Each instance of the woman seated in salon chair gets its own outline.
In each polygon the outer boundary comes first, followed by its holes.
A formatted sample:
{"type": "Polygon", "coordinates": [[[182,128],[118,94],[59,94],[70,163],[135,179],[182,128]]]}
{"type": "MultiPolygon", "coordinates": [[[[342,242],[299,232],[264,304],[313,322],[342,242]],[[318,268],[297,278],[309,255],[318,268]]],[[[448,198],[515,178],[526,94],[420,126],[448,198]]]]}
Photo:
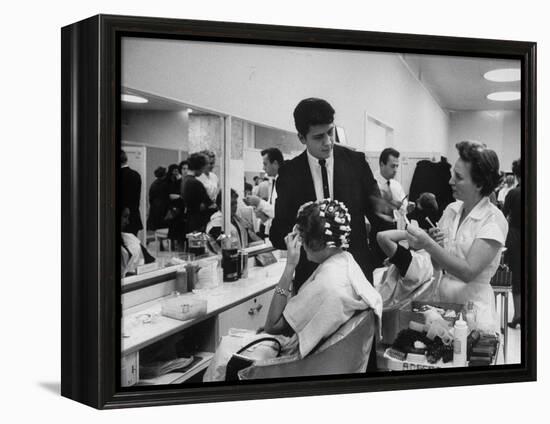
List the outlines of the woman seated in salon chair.
{"type": "Polygon", "coordinates": [[[293,232],[286,236],[287,256],[286,266],[274,292],[263,332],[256,334],[250,332],[235,330],[223,338],[204,377],[204,381],[226,380],[226,366],[232,355],[244,346],[260,338],[270,336],[278,342],[261,342],[240,354],[254,360],[254,366],[244,369],[239,375],[253,368],[262,368],[261,363],[269,365],[270,361],[289,362],[283,358],[290,358],[290,372],[260,373],[250,373],[243,378],[262,378],[299,375],[312,375],[345,372],[365,372],[368,356],[361,358],[360,369],[352,371],[346,369],[347,355],[354,355],[354,360],[364,353],[363,335],[370,335],[368,347],[370,351],[375,322],[371,312],[369,321],[364,320],[359,332],[349,328],[339,338],[354,337],[361,343],[350,344],[340,343],[348,352],[342,353],[332,348],[331,359],[339,363],[332,365],[326,360],[306,362],[308,358],[323,356],[322,345],[330,339],[363,311],[371,308],[379,318],[382,311],[382,299],[366,278],[351,254],[346,251],[350,229],[350,216],[342,203],[328,199],[316,202],[308,202],[300,208],[293,232]],[[293,296],[291,286],[295,268],[298,263],[302,245],[309,259],[320,264],[310,277],[300,288],[297,294],[293,296]],[[275,358],[278,349],[282,358],[275,358]]]}

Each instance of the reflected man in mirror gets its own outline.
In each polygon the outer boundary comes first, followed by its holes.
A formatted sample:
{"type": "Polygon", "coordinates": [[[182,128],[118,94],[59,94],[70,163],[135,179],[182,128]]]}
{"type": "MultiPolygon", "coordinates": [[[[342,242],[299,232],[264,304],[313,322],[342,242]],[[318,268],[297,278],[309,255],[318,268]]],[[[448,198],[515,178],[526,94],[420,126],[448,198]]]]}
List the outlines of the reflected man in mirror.
{"type": "Polygon", "coordinates": [[[256,216],[261,222],[259,233],[260,237],[265,238],[269,233],[275,212],[275,203],[277,198],[276,183],[279,173],[279,169],[283,164],[284,160],[282,152],[277,148],[269,148],[261,151],[263,164],[263,168],[269,178],[268,185],[268,190],[267,201],[258,196],[252,195],[248,196],[244,199],[244,203],[248,206],[254,207],[256,216]]]}
{"type": "Polygon", "coordinates": [[[127,207],[129,210],[129,222],[126,228],[126,231],[137,236],[139,230],[143,229],[143,226],[139,209],[142,182],[141,177],[138,172],[130,168],[128,164],[128,158],[125,151],[121,149],[120,156],[121,167],[120,174],[120,193],[121,207],[123,208],[127,207]]]}

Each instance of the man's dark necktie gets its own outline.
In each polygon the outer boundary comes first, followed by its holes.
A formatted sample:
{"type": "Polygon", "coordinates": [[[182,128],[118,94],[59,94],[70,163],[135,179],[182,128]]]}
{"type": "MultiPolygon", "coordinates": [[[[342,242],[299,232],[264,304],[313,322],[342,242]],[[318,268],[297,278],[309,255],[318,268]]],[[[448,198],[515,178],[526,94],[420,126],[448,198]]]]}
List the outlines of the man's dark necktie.
{"type": "Polygon", "coordinates": [[[330,193],[329,189],[328,176],[326,166],[326,160],[324,159],[320,159],[319,162],[321,169],[322,178],[323,192],[323,196],[325,199],[330,198],[330,193]]]}

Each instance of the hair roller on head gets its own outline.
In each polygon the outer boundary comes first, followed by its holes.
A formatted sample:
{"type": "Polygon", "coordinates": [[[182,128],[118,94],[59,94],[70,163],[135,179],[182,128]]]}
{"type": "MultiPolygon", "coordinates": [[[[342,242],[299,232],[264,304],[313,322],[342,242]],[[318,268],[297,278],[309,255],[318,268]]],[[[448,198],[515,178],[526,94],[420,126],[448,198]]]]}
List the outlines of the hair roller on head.
{"type": "Polygon", "coordinates": [[[345,205],[341,202],[330,199],[322,199],[324,200],[313,202],[308,202],[301,206],[298,212],[297,223],[303,239],[306,245],[314,250],[318,250],[327,247],[349,248],[349,240],[351,217],[345,205]]]}

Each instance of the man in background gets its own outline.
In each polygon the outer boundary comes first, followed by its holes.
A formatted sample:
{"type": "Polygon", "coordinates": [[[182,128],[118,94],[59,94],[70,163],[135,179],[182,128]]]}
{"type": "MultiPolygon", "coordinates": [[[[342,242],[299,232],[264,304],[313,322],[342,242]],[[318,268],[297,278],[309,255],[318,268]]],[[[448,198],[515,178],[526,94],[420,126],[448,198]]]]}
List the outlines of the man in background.
{"type": "Polygon", "coordinates": [[[141,186],[142,182],[139,173],[129,167],[127,153],[123,150],[121,150],[120,155],[121,166],[120,177],[120,189],[121,209],[128,208],[129,211],[128,222],[126,226],[125,232],[130,233],[136,236],[143,227],[139,208],[141,192],[141,186]]]}
{"type": "Polygon", "coordinates": [[[267,189],[267,199],[263,199],[258,196],[250,195],[243,200],[245,204],[254,207],[256,216],[260,219],[261,223],[259,233],[260,237],[265,238],[269,233],[275,213],[275,202],[277,198],[276,183],[278,177],[279,169],[283,164],[284,160],[282,153],[278,148],[269,148],[261,151],[264,170],[269,179],[267,189]]]}
{"type": "Polygon", "coordinates": [[[404,191],[400,183],[395,178],[399,165],[399,159],[400,153],[396,150],[392,148],[386,148],[381,153],[379,160],[379,172],[375,173],[375,177],[377,181],[382,199],[385,200],[392,210],[401,208],[406,199],[404,191]]]}
{"type": "MultiPolygon", "coordinates": [[[[395,148],[385,148],[381,153],[379,159],[379,171],[374,174],[377,181],[380,192],[380,197],[378,209],[380,211],[371,223],[377,227],[379,231],[384,231],[396,228],[393,211],[401,209],[402,206],[407,203],[405,194],[401,185],[395,178],[399,165],[399,158],[400,154],[395,148]]],[[[374,253],[375,267],[381,267],[386,256],[379,245],[375,234],[371,233],[369,236],[369,241],[374,253]]]]}

